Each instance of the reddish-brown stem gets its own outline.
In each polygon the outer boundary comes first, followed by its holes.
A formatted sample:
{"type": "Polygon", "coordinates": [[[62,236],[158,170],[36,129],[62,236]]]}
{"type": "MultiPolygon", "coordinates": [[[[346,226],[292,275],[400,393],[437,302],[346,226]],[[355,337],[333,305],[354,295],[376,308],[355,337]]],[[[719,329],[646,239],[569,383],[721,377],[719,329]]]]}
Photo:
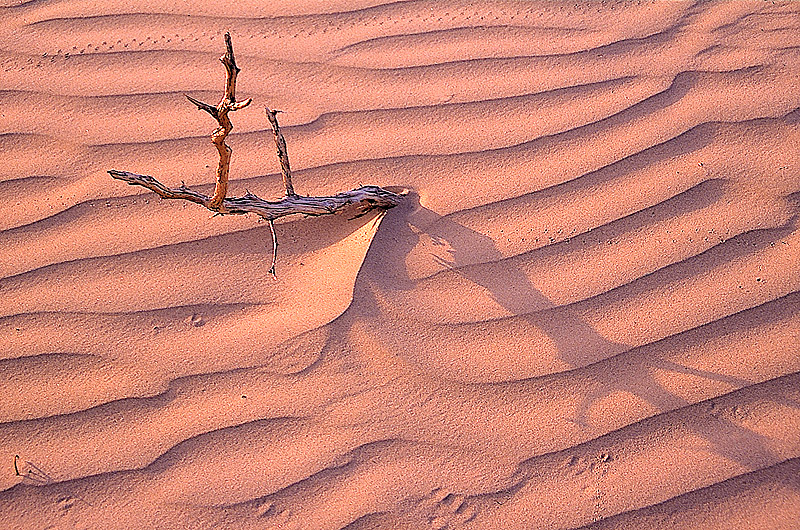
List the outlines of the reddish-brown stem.
{"type": "Polygon", "coordinates": [[[225,91],[222,99],[216,107],[206,104],[187,95],[186,97],[200,109],[206,111],[217,120],[219,126],[211,135],[212,141],[219,152],[219,162],[216,174],[215,191],[207,208],[223,213],[222,209],[224,200],[227,194],[229,175],[230,162],[232,150],[225,142],[226,138],[233,128],[228,113],[245,107],[251,103],[250,99],[237,103],[235,97],[235,89],[236,79],[240,69],[236,64],[230,34],[226,32],[224,38],[226,45],[226,52],[220,59],[226,69],[226,78],[225,91]]]}

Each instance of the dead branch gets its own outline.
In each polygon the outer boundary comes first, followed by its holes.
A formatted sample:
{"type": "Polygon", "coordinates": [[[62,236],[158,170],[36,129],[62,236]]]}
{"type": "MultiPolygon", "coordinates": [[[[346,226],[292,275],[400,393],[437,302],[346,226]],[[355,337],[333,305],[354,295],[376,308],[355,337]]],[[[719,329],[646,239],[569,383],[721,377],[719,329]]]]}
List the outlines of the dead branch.
{"type": "Polygon", "coordinates": [[[212,134],[211,138],[219,153],[219,164],[217,170],[214,194],[207,208],[221,212],[223,201],[226,195],[229,176],[230,161],[232,149],[224,142],[233,127],[227,113],[246,107],[251,103],[251,99],[237,103],[235,96],[235,85],[237,76],[240,70],[236,64],[230,34],[226,32],[224,38],[226,45],[226,53],[220,59],[226,69],[226,84],[223,97],[219,104],[215,107],[186,95],[185,96],[200,109],[207,112],[218,122],[219,126],[212,134]]]}
{"type": "MultiPolygon", "coordinates": [[[[241,197],[232,197],[224,199],[220,213],[225,215],[253,213],[267,220],[274,220],[288,215],[299,214],[314,216],[338,213],[348,206],[356,205],[359,213],[365,213],[374,209],[388,209],[398,205],[403,196],[376,186],[363,186],[331,196],[306,197],[297,195],[276,201],[266,201],[249,192],[241,197]]],[[[213,210],[210,206],[212,198],[189,188],[183,184],[177,188],[169,188],[151,176],[116,170],[107,171],[112,177],[130,184],[144,187],[156,193],[164,199],[181,199],[196,203],[213,210]]]]}
{"type": "Polygon", "coordinates": [[[279,126],[276,115],[282,111],[272,110],[267,107],[266,112],[267,117],[273,129],[278,156],[281,166],[282,175],[287,197],[291,197],[296,196],[293,188],[291,172],[285,140],[279,126]]]}
{"type": "Polygon", "coordinates": [[[388,209],[398,205],[403,196],[376,186],[366,186],[328,196],[306,197],[296,194],[294,190],[286,143],[276,117],[278,111],[267,108],[265,112],[273,130],[286,195],[280,201],[266,201],[249,192],[241,197],[227,197],[231,149],[224,141],[233,127],[228,116],[229,112],[244,108],[251,103],[251,98],[237,103],[235,97],[235,82],[240,69],[236,64],[230,34],[225,33],[226,53],[220,59],[226,69],[226,85],[223,98],[216,107],[185,95],[199,109],[209,113],[220,125],[212,134],[212,141],[220,152],[214,192],[211,197],[189,188],[183,183],[177,188],[167,187],[152,176],[136,174],[127,171],[113,170],[107,171],[113,178],[147,188],[165,199],[179,199],[197,203],[220,215],[253,213],[269,221],[273,240],[273,258],[270,272],[274,277],[277,254],[277,240],[274,229],[273,221],[286,215],[300,214],[315,216],[337,213],[354,204],[358,215],[374,209],[388,209]]]}
{"type": "Polygon", "coordinates": [[[278,243],[273,220],[269,220],[269,225],[272,237],[272,250],[273,250],[271,267],[269,271],[273,278],[276,278],[276,273],[277,251],[278,243]]]}
{"type": "Polygon", "coordinates": [[[46,485],[53,482],[53,478],[33,462],[25,460],[28,469],[23,473],[19,470],[18,462],[20,459],[20,455],[15,455],[14,462],[15,476],[22,477],[23,482],[26,480],[38,485],[46,485]]]}

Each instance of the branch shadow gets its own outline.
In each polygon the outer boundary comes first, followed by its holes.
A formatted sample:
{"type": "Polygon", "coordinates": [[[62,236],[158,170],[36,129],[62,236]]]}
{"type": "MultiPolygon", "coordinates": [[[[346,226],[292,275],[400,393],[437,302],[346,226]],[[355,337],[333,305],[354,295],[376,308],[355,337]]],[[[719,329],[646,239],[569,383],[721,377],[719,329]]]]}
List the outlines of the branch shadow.
{"type": "MultiPolygon", "coordinates": [[[[370,299],[369,289],[413,291],[420,281],[409,277],[405,259],[425,235],[440,244],[444,254],[431,257],[446,270],[442,273],[453,273],[481,287],[515,318],[522,319],[546,333],[556,347],[560,358],[575,369],[600,364],[609,359],[617,358],[614,375],[602,374],[603,383],[584,396],[571,421],[589,429],[587,414],[593,403],[613,393],[626,392],[642,398],[657,410],[656,416],[677,411],[697,404],[666,389],[653,375],[657,370],[689,375],[730,386],[735,393],[754,384],[751,380],[685,366],[665,358],[651,358],[644,370],[625,370],[627,357],[637,350],[648,351],[649,345],[636,348],[605,338],[581,317],[581,306],[635,297],[674,281],[689,278],[711,268],[720,266],[773,245],[795,229],[797,218],[778,228],[751,230],[712,247],[700,254],[665,267],[618,288],[586,300],[560,307],[547,298],[514,263],[518,257],[504,258],[489,237],[428,209],[419,203],[419,196],[412,193],[401,206],[388,214],[362,269],[364,282],[356,282],[357,299],[370,299]],[[486,275],[481,264],[471,265],[470,256],[476,252],[495,260],[491,264],[492,275],[486,275]]],[[[664,202],[608,224],[592,232],[590,240],[586,234],[534,250],[521,257],[528,259],[577,250],[597,243],[598,234],[605,238],[615,238],[661,220],[705,208],[724,196],[726,182],[712,178],[664,202]]],[[[697,424],[695,431],[710,444],[719,455],[749,470],[760,469],[765,462],[779,457],[770,447],[770,439],[721,415],[713,425],[697,424]]],[[[794,298],[775,302],[792,307],[794,298]]],[[[786,397],[782,402],[796,408],[797,403],[786,397]]],[[[370,310],[380,310],[373,303],[370,310]]]]}

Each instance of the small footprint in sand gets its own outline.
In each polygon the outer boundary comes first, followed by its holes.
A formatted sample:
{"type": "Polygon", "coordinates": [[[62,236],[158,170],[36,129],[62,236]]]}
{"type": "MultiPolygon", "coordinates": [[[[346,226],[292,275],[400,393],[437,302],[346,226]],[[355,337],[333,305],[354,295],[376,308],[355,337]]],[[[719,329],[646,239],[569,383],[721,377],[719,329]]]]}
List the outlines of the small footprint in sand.
{"type": "Polygon", "coordinates": [[[477,508],[466,496],[448,492],[441,488],[437,488],[418,502],[418,509],[427,522],[430,529],[437,530],[443,530],[464,524],[474,519],[477,514],[477,508]]]}
{"type": "Polygon", "coordinates": [[[57,500],[57,504],[62,511],[68,511],[74,507],[76,503],[80,502],[89,506],[93,506],[89,502],[82,498],[70,495],[64,495],[57,500]]]}
{"type": "Polygon", "coordinates": [[[259,505],[256,509],[257,516],[260,518],[270,517],[276,514],[278,510],[276,506],[273,502],[267,501],[259,505]]]}
{"type": "Polygon", "coordinates": [[[293,514],[291,510],[282,508],[275,503],[270,501],[266,501],[257,507],[256,510],[257,516],[261,519],[265,519],[270,526],[264,528],[287,530],[290,528],[295,528],[289,526],[293,521],[293,514]]]}
{"type": "Polygon", "coordinates": [[[722,407],[713,403],[712,403],[710,407],[709,413],[716,418],[730,422],[738,423],[746,421],[750,416],[750,412],[743,407],[736,405],[722,407]]]}
{"type": "Polygon", "coordinates": [[[57,501],[59,508],[64,511],[69,511],[75,504],[76,498],[70,496],[66,496],[61,498],[57,501]]]}
{"type": "Polygon", "coordinates": [[[583,459],[576,456],[572,456],[566,463],[565,461],[565,466],[571,475],[575,476],[579,476],[583,474],[587,471],[591,469],[591,465],[583,459]]]}
{"type": "Polygon", "coordinates": [[[572,456],[564,463],[564,467],[572,474],[575,476],[579,476],[588,471],[593,471],[597,470],[604,473],[606,465],[610,463],[613,459],[612,455],[606,452],[586,458],[580,458],[576,456],[572,456]]]}

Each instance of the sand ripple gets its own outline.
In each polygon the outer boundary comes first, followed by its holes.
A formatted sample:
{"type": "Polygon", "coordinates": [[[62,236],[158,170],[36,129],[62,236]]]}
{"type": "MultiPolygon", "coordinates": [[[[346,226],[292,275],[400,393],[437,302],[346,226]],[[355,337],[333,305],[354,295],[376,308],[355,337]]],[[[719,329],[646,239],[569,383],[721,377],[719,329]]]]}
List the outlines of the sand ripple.
{"type": "Polygon", "coordinates": [[[155,0],[141,2],[5,1],[0,8],[0,106],[2,110],[0,192],[7,205],[0,226],[0,386],[1,516],[6,528],[280,528],[284,529],[789,528],[800,516],[800,173],[800,5],[789,2],[553,2],[415,0],[381,4],[377,0],[262,2],[180,4],[155,0]],[[410,188],[406,201],[383,217],[291,219],[279,223],[280,280],[271,280],[269,229],[252,218],[214,218],[194,205],[170,204],[108,178],[106,169],[123,168],[210,190],[215,162],[208,119],[183,100],[183,93],[214,101],[221,86],[220,49],[224,30],[231,30],[241,68],[239,91],[258,105],[234,117],[231,193],[278,197],[282,186],[271,136],[258,104],[281,108],[299,193],[324,194],[365,184],[410,188]]]}

